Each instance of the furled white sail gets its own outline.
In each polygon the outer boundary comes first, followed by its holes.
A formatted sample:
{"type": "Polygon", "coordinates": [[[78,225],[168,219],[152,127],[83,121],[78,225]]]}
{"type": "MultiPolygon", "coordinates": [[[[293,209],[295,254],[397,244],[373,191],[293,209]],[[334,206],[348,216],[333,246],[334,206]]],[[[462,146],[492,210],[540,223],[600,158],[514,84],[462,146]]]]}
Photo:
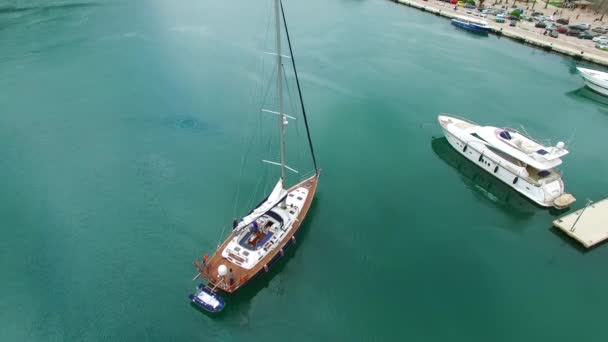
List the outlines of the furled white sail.
{"type": "Polygon", "coordinates": [[[256,219],[262,215],[275,206],[283,200],[287,194],[287,190],[284,189],[283,184],[283,180],[281,177],[266,200],[240,221],[235,229],[238,230],[237,231],[250,224],[256,219]]]}

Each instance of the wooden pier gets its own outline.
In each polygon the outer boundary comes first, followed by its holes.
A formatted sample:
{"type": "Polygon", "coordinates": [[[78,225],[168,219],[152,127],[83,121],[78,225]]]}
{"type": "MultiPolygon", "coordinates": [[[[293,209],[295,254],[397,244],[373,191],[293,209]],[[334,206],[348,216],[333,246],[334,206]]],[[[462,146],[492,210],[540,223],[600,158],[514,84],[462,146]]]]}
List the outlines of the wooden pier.
{"type": "Polygon", "coordinates": [[[553,221],[553,225],[581,243],[587,248],[589,248],[607,239],[608,239],[608,198],[598,202],[592,203],[585,207],[579,210],[553,221]]]}

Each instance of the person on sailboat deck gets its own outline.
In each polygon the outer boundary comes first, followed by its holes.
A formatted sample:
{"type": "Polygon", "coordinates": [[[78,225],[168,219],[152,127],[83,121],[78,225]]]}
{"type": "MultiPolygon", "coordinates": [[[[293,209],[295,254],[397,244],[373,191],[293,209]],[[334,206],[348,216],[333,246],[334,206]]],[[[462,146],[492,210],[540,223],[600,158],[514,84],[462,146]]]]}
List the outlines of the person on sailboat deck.
{"type": "Polygon", "coordinates": [[[259,229],[258,225],[256,220],[254,220],[251,225],[250,230],[251,233],[256,234],[258,233],[259,229]]]}

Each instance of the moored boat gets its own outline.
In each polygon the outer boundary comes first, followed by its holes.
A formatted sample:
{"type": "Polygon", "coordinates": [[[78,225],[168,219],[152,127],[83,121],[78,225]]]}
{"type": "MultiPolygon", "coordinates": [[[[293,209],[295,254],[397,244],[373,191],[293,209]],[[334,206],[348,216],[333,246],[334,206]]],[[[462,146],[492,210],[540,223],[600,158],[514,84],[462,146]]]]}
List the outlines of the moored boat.
{"type": "Polygon", "coordinates": [[[467,120],[443,114],[438,116],[438,120],[448,141],[456,150],[481,168],[502,181],[521,194],[543,207],[554,207],[560,209],[566,208],[576,200],[572,195],[565,193],[564,185],[561,175],[557,168],[562,162],[561,158],[568,153],[563,142],[559,142],[554,146],[544,146],[512,128],[499,128],[491,126],[481,126],[467,120]]]}
{"type": "Polygon", "coordinates": [[[189,295],[189,298],[193,304],[202,309],[206,311],[214,313],[219,312],[224,308],[225,302],[223,298],[219,295],[211,288],[208,287],[204,284],[200,284],[195,292],[195,293],[189,295]]]}
{"type": "Polygon", "coordinates": [[[484,20],[477,19],[464,16],[455,16],[451,21],[452,24],[458,27],[466,29],[474,32],[481,33],[488,33],[490,29],[488,23],[484,20]]]}
{"type": "Polygon", "coordinates": [[[280,167],[280,176],[269,195],[247,214],[233,222],[232,230],[211,256],[205,255],[202,262],[194,261],[198,273],[195,279],[200,276],[207,281],[207,285],[199,288],[203,294],[203,300],[194,295],[194,302],[201,308],[210,312],[208,302],[216,304],[216,300],[224,303],[217,291],[232,293],[238,290],[261,274],[268,272],[274,263],[283,256],[288,248],[296,244],[296,237],[313,201],[320,174],[315,157],[294,58],[281,0],[274,0],[275,28],[275,51],[266,53],[275,57],[276,93],[276,107],[271,110],[263,109],[261,111],[278,116],[278,146],[280,158],[278,162],[263,160],[265,162],[280,167]],[[300,172],[286,165],[286,127],[289,120],[297,119],[285,113],[283,100],[285,67],[284,62],[290,60],[294,75],[311,157],[314,168],[312,175],[302,177],[292,186],[287,185],[286,171],[300,172]],[[283,28],[288,46],[289,56],[283,55],[281,49],[283,28]]]}
{"type": "Polygon", "coordinates": [[[608,73],[596,70],[581,67],[577,67],[577,69],[580,73],[586,85],[586,86],[600,94],[608,97],[608,73]]]}

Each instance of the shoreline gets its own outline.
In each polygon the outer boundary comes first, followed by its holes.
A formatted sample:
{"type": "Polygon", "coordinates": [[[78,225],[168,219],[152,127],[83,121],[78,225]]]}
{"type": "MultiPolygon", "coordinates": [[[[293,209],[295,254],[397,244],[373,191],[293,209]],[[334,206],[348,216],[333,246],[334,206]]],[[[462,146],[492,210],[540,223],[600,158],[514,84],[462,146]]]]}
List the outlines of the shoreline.
{"type": "MultiPolygon", "coordinates": [[[[500,24],[486,19],[490,28],[490,33],[500,36],[507,37],[521,43],[532,45],[540,48],[546,51],[552,51],[572,57],[577,60],[582,60],[604,66],[608,66],[608,53],[597,49],[597,51],[607,56],[602,56],[586,47],[578,46],[568,46],[573,44],[559,40],[559,38],[551,38],[549,42],[534,36],[539,34],[529,31],[514,29],[506,24],[500,24]]],[[[466,13],[464,7],[459,11],[453,11],[451,6],[447,7],[443,6],[440,7],[433,3],[429,2],[420,3],[413,0],[391,0],[392,2],[421,10],[439,16],[451,19],[457,16],[467,16],[473,18],[475,17],[466,13]]],[[[539,36],[547,38],[548,36],[539,36]]]]}

